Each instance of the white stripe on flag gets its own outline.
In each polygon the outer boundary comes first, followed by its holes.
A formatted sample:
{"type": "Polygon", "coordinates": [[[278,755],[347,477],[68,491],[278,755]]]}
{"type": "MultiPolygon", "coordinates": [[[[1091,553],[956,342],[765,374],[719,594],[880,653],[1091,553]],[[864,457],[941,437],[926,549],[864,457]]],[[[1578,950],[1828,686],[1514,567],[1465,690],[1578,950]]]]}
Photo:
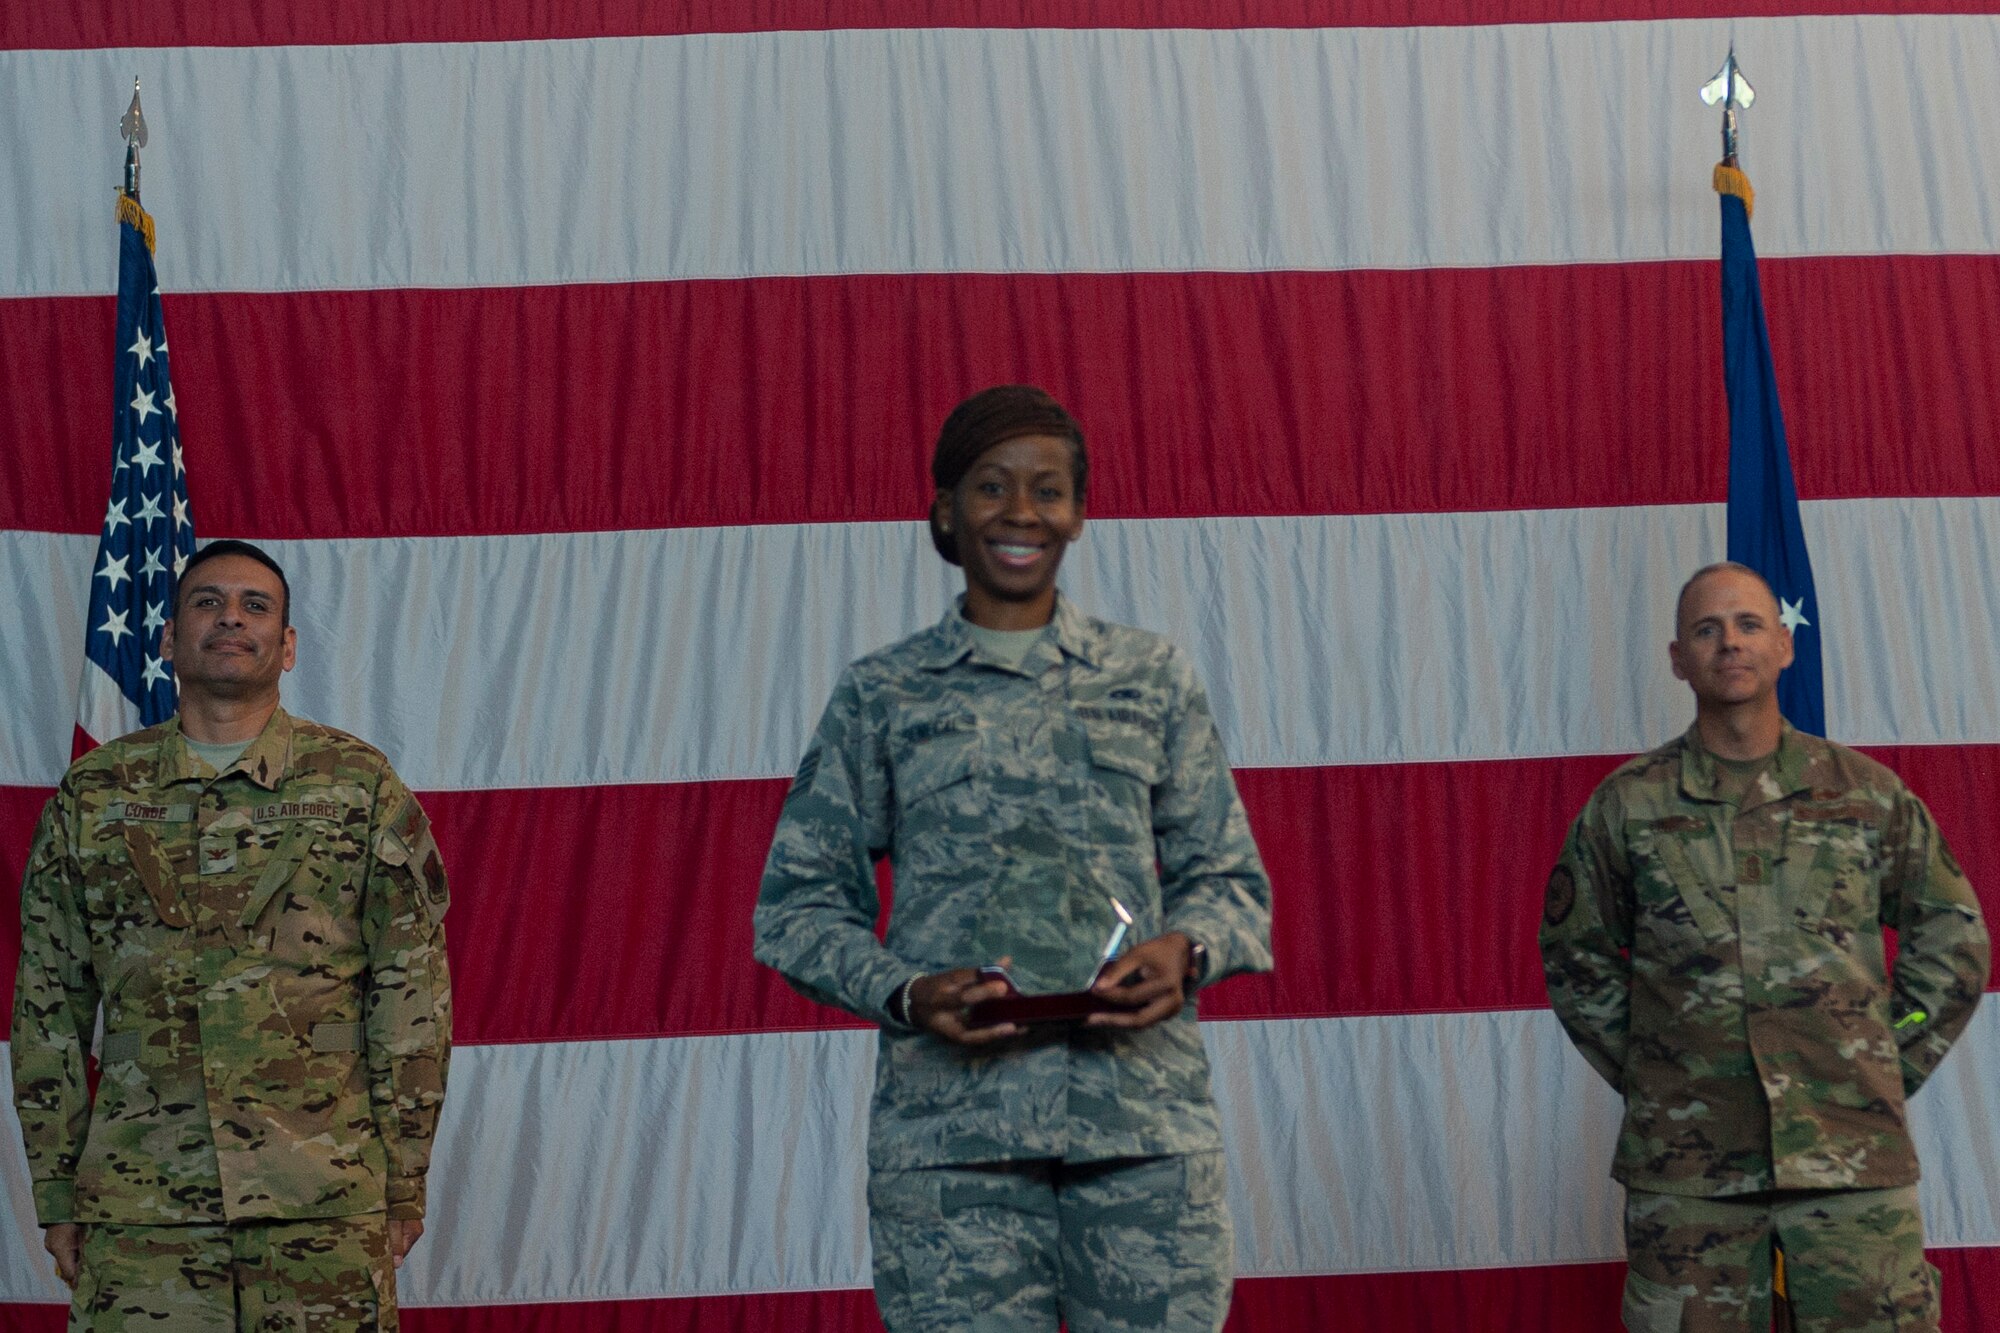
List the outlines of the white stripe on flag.
{"type": "Polygon", "coordinates": [[[76,723],[98,745],[139,728],[140,714],[137,706],[98,664],[86,658],[82,660],[80,689],[76,723]]]}
{"type": "MultiPolygon", "coordinates": [[[[433,1166],[428,1234],[399,1278],[409,1305],[468,1305],[866,1287],[863,1136],[875,1036],[862,1030],[673,1039],[465,1047],[454,1053],[452,1088],[433,1166]]],[[[1494,1267],[1617,1260],[1620,1194],[1607,1175],[1619,1111],[1613,1094],[1571,1049],[1550,1012],[1522,1011],[1205,1024],[1231,1160],[1238,1271],[1253,1276],[1494,1267]]],[[[2000,1007],[1987,1005],[1913,1110],[1930,1241],[1941,1246],[2000,1244],[2000,1130],[1986,1093],[2000,1074],[2000,1007]]],[[[33,1234],[18,1156],[0,1162],[17,1242],[0,1261],[0,1300],[58,1299],[57,1290],[28,1276],[33,1234]]]]}
{"type": "MultiPolygon", "coordinates": [[[[931,622],[948,606],[956,573],[936,558],[918,524],[837,524],[495,537],[268,542],[291,576],[301,652],[285,694],[293,710],[379,743],[417,789],[454,790],[785,776],[795,765],[842,663],[931,622]]],[[[1088,612],[1160,630],[1191,651],[1211,694],[1231,761],[1242,767],[1343,765],[1638,752],[1681,731],[1691,710],[1666,661],[1674,593],[1688,572],[1723,553],[1720,505],[1411,515],[1096,521],[1070,556],[1065,580],[1088,612]]],[[[1985,577],[2000,546],[2000,498],[1824,501],[1803,506],[1822,596],[1830,727],[1854,743],[2000,743],[2000,586],[1985,577]]],[[[61,775],[72,719],[47,679],[75,680],[94,537],[0,532],[0,586],[44,589],[0,639],[0,784],[49,785],[61,775]]]]}
{"type": "Polygon", "coordinates": [[[1743,132],[1760,191],[1758,246],[1763,255],[2000,252],[2000,222],[1986,191],[2000,175],[2000,136],[1982,133],[2000,77],[2000,26],[1992,16],[1907,15],[1332,30],[849,30],[507,43],[0,52],[0,122],[36,127],[14,143],[16,177],[0,195],[0,294],[51,295],[110,291],[110,253],[92,229],[47,225],[47,219],[97,217],[104,191],[103,105],[136,72],[152,94],[147,200],[163,218],[159,273],[170,291],[515,285],[831,273],[1406,268],[1713,258],[1717,215],[1705,172],[1716,153],[1714,118],[1693,95],[1732,40],[1764,96],[1743,132]]]}

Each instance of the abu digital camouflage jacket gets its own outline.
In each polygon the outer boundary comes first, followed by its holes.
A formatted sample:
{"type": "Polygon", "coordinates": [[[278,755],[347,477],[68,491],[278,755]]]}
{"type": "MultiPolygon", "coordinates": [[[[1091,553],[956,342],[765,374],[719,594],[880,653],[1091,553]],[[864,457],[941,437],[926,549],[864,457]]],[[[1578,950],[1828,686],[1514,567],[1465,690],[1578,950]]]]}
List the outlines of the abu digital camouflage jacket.
{"type": "Polygon", "coordinates": [[[1879,762],[1786,726],[1775,758],[1740,798],[1694,731],[1620,767],[1600,785],[1573,826],[1547,886],[1540,939],[1552,1006],[1585,1057],[1625,1098],[1625,1113],[1613,1174],[1628,1186],[1661,1193],[1720,1196],[1776,1189],[1877,1188],[1912,1183],[1918,1168],[1905,1123],[1905,1099],[1932,1072],[1967,1023],[1987,981],[1990,949],[1977,900],[1924,804],[1879,762]],[[1884,925],[1898,931],[1894,975],[1885,966],[1884,925]]]}
{"type": "Polygon", "coordinates": [[[881,1024],[869,1161],[879,1169],[1036,1157],[1085,1160],[1209,1150],[1221,1145],[1194,1008],[1142,1032],[1043,1029],[993,1047],[969,1049],[891,1023],[885,1002],[910,976],[1012,959],[1011,972],[1023,992],[1065,991],[1087,985],[1114,924],[1114,895],[1134,914],[1133,942],[1178,929],[1209,949],[1208,980],[1269,966],[1269,886],[1201,687],[1185,657],[1159,636],[1087,618],[1060,598],[1051,630],[1014,670],[985,658],[959,614],[850,666],[841,677],[786,800],[755,910],[756,954],[809,996],[881,1024]],[[893,907],[882,939],[874,863],[885,855],[894,867],[893,907]]]}
{"type": "Polygon", "coordinates": [[[425,814],[379,752],[343,733],[278,711],[245,753],[220,776],[188,748],[175,721],[119,739],[78,760],[44,809],[22,889],[23,938],[11,1032],[14,1090],[40,1220],[161,1224],[334,1216],[387,1209],[392,1217],[421,1217],[430,1147],[444,1091],[449,1045],[449,983],[442,924],[447,884],[425,814]],[[93,1099],[86,1082],[86,1057],[102,1001],[101,1076],[93,1099]]]}

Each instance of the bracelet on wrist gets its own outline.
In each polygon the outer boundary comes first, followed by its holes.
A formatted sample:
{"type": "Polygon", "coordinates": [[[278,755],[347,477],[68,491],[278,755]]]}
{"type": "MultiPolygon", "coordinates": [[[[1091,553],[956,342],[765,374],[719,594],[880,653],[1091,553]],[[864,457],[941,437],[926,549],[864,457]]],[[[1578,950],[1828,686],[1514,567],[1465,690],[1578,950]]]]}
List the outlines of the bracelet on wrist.
{"type": "Polygon", "coordinates": [[[891,1016],[904,1027],[915,1027],[909,1006],[913,987],[916,981],[921,978],[922,974],[913,974],[903,985],[896,994],[891,1005],[891,1016]]]}

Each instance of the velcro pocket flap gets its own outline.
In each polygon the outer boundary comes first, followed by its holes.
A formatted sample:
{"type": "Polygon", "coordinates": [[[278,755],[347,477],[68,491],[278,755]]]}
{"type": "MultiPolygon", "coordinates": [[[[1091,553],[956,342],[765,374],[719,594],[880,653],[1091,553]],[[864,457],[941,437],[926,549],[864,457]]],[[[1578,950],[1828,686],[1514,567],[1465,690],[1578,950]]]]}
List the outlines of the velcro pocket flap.
{"type": "Polygon", "coordinates": [[[103,1035],[99,1052],[100,1064],[128,1063],[137,1062],[142,1046],[142,1035],[136,1031],[122,1031],[113,1033],[108,1032],[103,1035]]]}
{"type": "Polygon", "coordinates": [[[358,1052],[364,1049],[364,1030],[361,1022],[323,1022],[315,1025],[311,1030],[311,1048],[317,1053],[358,1052]]]}

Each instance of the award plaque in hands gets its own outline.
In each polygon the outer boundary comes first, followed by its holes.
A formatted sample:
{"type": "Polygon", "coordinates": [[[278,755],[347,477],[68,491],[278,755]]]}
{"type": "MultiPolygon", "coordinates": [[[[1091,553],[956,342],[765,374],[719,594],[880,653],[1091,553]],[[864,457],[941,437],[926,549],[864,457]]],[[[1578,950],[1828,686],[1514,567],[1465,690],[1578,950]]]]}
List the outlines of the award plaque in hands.
{"type": "MultiPolygon", "coordinates": [[[[1082,1021],[1093,1013],[1117,1011],[1124,1008],[1091,989],[1054,993],[1022,994],[1004,967],[986,965],[977,970],[978,983],[1002,982],[1008,989],[1005,995],[969,1006],[966,1021],[970,1027],[985,1027],[1005,1023],[1024,1026],[1082,1021]]],[[[1115,897],[1110,901],[1120,920],[1102,952],[1093,983],[1114,960],[1134,919],[1115,897]]]]}

